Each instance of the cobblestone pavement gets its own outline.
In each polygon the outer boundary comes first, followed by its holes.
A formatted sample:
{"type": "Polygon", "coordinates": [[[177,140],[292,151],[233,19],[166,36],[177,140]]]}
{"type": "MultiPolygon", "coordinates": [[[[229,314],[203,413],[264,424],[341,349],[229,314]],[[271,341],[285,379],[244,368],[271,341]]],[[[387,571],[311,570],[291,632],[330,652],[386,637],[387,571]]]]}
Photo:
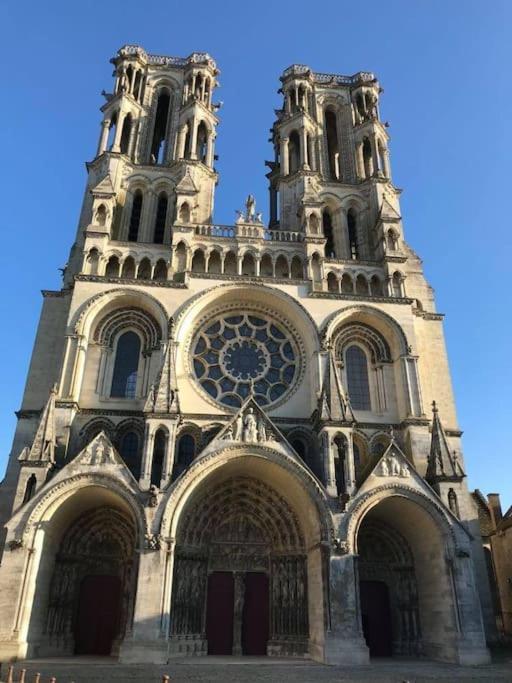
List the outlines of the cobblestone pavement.
{"type": "MultiPolygon", "coordinates": [[[[51,659],[35,660],[16,664],[14,682],[18,682],[21,668],[27,669],[25,683],[33,683],[36,671],[41,673],[41,683],[48,683],[51,676],[55,676],[58,683],[117,683],[128,682],[161,683],[163,674],[170,675],[170,683],[242,683],[274,682],[279,683],[330,683],[338,682],[421,683],[434,680],[441,683],[451,683],[455,681],[507,681],[512,683],[512,652],[506,654],[502,653],[491,665],[478,667],[467,667],[416,660],[380,660],[364,667],[332,667],[307,661],[260,658],[209,657],[193,659],[178,659],[165,666],[143,665],[121,665],[113,660],[96,658],[51,659]]],[[[2,683],[6,680],[7,669],[5,663],[2,668],[2,683]]]]}

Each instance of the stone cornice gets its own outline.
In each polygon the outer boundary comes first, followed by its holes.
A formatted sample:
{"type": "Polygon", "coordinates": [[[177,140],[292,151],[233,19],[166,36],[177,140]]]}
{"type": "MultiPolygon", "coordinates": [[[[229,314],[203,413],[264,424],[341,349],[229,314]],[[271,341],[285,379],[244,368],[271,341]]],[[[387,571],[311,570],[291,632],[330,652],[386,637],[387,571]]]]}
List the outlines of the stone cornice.
{"type": "Polygon", "coordinates": [[[444,320],[445,314],[428,312],[417,309],[414,309],[414,315],[415,315],[424,319],[424,320],[435,321],[440,321],[444,320]]]}
{"type": "Polygon", "coordinates": [[[41,290],[41,292],[44,298],[61,298],[66,296],[70,293],[71,289],[63,289],[59,290],[41,290]]]}
{"type": "Polygon", "coordinates": [[[154,280],[119,278],[114,278],[96,275],[89,275],[82,274],[78,275],[75,275],[75,280],[78,281],[121,284],[132,285],[137,285],[153,287],[161,287],[181,289],[186,289],[188,288],[186,284],[173,281],[161,280],[154,280]]]}
{"type": "Polygon", "coordinates": [[[414,300],[409,298],[387,297],[380,296],[358,295],[353,293],[349,294],[343,294],[335,292],[310,292],[307,298],[313,298],[358,301],[368,301],[374,303],[387,303],[405,305],[413,305],[414,300]]]}

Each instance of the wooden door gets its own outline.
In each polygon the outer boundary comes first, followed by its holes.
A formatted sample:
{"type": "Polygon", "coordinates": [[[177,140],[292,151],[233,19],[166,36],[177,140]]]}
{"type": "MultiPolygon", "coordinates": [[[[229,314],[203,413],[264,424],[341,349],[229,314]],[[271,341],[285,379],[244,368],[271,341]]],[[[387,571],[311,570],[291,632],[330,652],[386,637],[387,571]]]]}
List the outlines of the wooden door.
{"type": "Polygon", "coordinates": [[[266,655],[269,635],[269,580],[267,574],[260,572],[248,572],[245,576],[245,594],[242,621],[242,651],[244,655],[266,655]]]}
{"type": "Polygon", "coordinates": [[[231,655],[233,647],[233,625],[234,603],[234,580],[232,572],[214,572],[208,576],[206,627],[206,635],[208,643],[208,655],[231,655]]]}
{"type": "Polygon", "coordinates": [[[378,581],[360,581],[361,608],[363,632],[372,657],[388,657],[392,655],[392,632],[391,613],[388,588],[384,582],[378,581]]]}
{"type": "Polygon", "coordinates": [[[117,576],[86,576],[81,583],[77,617],[75,628],[75,650],[76,654],[110,655],[114,638],[118,635],[121,601],[121,581],[117,576]]]}

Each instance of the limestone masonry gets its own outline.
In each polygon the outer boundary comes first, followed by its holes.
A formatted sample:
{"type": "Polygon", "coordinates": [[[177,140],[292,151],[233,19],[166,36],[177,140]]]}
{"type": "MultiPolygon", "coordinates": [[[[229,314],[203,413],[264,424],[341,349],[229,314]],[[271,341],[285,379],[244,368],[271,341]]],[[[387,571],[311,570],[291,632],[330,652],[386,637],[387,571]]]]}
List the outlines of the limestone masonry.
{"type": "Polygon", "coordinates": [[[376,655],[421,656],[464,664],[486,663],[495,627],[475,499],[468,492],[442,324],[419,258],[405,241],[397,189],[392,182],[386,125],[379,118],[380,85],[373,73],[325,74],[294,64],[280,75],[282,102],[271,130],[275,159],[267,161],[271,216],[267,225],[251,195],[232,226],[214,223],[217,65],[206,52],[179,58],[147,54],[142,47],[127,45],[114,56],[114,92],[105,94],[97,155],[87,164],[88,176],[78,227],[60,291],[44,291],[44,302],[6,477],[1,487],[0,518],[6,529],[0,571],[0,659],[80,654],[114,654],[124,662],[164,663],[176,656],[216,654],[300,656],[331,664],[363,664],[376,655]]]}

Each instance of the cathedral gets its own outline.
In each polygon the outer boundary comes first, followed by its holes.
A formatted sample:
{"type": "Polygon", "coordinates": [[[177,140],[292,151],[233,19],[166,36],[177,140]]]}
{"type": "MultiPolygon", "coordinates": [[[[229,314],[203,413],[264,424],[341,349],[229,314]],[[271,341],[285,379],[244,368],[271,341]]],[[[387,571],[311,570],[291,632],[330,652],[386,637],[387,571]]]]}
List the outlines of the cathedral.
{"type": "Polygon", "coordinates": [[[185,58],[149,54],[141,46],[125,45],[113,59],[113,92],[103,92],[101,127],[95,157],[87,163],[87,180],[78,226],[60,291],[43,291],[43,307],[5,479],[0,487],[0,661],[86,654],[115,656],[122,662],[168,663],[169,658],[217,654],[307,658],[329,664],[364,664],[378,656],[421,657],[469,665],[487,662],[495,627],[476,504],[468,489],[440,314],[418,256],[405,241],[397,186],[392,181],[387,128],[379,113],[380,85],[374,73],[326,74],[295,63],[280,76],[281,103],[271,129],[273,159],[266,162],[269,193],[268,223],[250,194],[231,226],[214,223],[218,66],[208,53],[194,53],[185,58]]]}

